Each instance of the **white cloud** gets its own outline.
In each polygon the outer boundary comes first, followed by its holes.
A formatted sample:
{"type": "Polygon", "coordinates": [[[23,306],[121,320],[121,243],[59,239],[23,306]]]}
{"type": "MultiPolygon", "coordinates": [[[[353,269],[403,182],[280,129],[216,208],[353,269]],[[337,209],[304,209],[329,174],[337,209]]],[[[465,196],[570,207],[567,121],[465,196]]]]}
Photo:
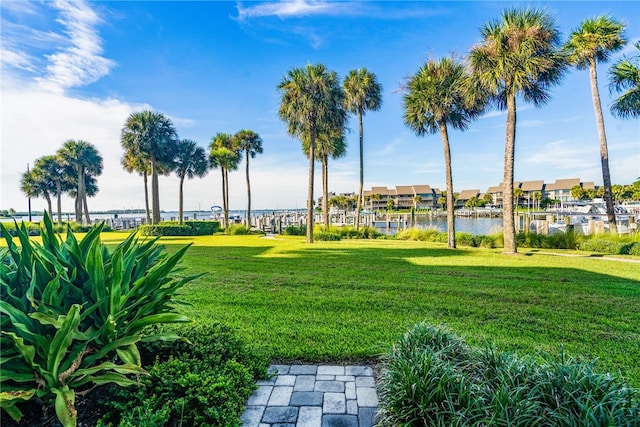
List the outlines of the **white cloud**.
{"type": "Polygon", "coordinates": [[[56,21],[64,27],[67,38],[67,44],[61,50],[47,56],[49,63],[46,68],[48,74],[38,80],[45,88],[60,92],[66,89],[92,83],[109,73],[115,62],[102,56],[102,42],[95,27],[102,20],[97,14],[86,2],[71,2],[64,0],[58,0],[51,5],[61,13],[56,21]]]}
{"type": "Polygon", "coordinates": [[[245,7],[239,2],[237,6],[238,14],[238,19],[242,21],[248,18],[252,18],[272,16],[276,16],[280,18],[319,15],[337,15],[351,7],[348,4],[324,1],[306,0],[293,0],[289,1],[272,2],[256,4],[249,7],[245,7]]]}

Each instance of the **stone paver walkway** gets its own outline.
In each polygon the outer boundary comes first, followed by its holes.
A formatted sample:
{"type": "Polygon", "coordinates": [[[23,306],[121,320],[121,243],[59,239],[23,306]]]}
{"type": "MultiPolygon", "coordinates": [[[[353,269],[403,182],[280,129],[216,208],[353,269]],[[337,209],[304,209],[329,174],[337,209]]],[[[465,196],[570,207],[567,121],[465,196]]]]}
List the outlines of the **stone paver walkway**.
{"type": "Polygon", "coordinates": [[[269,372],[278,374],[268,380],[258,382],[258,388],[248,400],[246,410],[241,419],[244,427],[371,427],[375,424],[375,418],[378,408],[378,401],[373,368],[365,366],[285,365],[271,365],[269,372]]]}

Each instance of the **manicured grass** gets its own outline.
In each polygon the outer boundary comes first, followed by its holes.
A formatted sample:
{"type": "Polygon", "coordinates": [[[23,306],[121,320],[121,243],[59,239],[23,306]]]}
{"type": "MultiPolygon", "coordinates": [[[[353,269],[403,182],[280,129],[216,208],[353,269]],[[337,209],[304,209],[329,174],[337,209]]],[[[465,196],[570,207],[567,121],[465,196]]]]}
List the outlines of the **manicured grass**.
{"type": "Polygon", "coordinates": [[[186,286],[183,292],[184,300],[192,304],[180,310],[200,322],[219,321],[237,330],[241,336],[265,349],[275,359],[285,361],[350,361],[374,358],[386,351],[397,338],[416,323],[423,321],[447,325],[471,343],[495,342],[501,350],[560,354],[562,347],[567,355],[599,359],[598,366],[602,371],[619,372],[636,385],[640,385],[640,264],[587,257],[561,257],[524,250],[521,256],[505,256],[498,250],[463,248],[453,251],[434,243],[385,240],[348,240],[307,244],[299,237],[262,238],[255,236],[212,236],[191,238],[164,238],[160,240],[170,251],[187,243],[193,243],[184,260],[185,274],[204,271],[209,273],[186,286]]]}
{"type": "MultiPolygon", "coordinates": [[[[189,284],[182,290],[182,299],[192,304],[178,309],[200,323],[221,322],[235,329],[241,337],[265,350],[273,359],[284,361],[352,361],[376,358],[417,322],[444,323],[474,346],[484,341],[495,342],[500,350],[526,353],[543,352],[559,355],[563,347],[567,355],[599,360],[598,370],[624,374],[634,386],[640,386],[640,264],[589,257],[568,257],[543,254],[534,250],[521,249],[522,256],[504,256],[499,249],[462,248],[453,251],[440,244],[410,241],[380,240],[347,240],[306,244],[303,237],[285,236],[269,239],[253,236],[166,237],[159,241],[171,252],[188,243],[194,243],[183,259],[184,275],[205,271],[209,273],[189,284]]],[[[126,234],[104,233],[104,243],[116,242],[126,234]]],[[[555,251],[566,254],[577,254],[571,251],[555,251]]]]}

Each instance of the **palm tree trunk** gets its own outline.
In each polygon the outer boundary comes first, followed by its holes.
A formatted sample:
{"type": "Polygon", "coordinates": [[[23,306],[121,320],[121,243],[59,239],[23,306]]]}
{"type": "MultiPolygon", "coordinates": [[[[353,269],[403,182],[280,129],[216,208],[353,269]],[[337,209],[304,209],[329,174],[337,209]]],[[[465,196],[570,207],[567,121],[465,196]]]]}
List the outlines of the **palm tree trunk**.
{"type": "Polygon", "coordinates": [[[150,161],[151,163],[152,192],[152,224],[158,224],[160,221],[159,190],[158,175],[156,165],[156,160],[152,153],[150,161]]]}
{"type": "Polygon", "coordinates": [[[323,193],[323,203],[322,210],[323,208],[325,228],[329,232],[330,224],[330,220],[328,198],[328,155],[324,155],[322,159],[322,171],[323,193]]]}
{"type": "Polygon", "coordinates": [[[225,192],[225,184],[224,169],[221,165],[220,168],[221,172],[222,192],[222,205],[223,212],[222,221],[222,228],[226,228],[226,224],[224,224],[224,219],[226,208],[225,200],[224,196],[225,192]]]}
{"type": "Polygon", "coordinates": [[[78,171],[78,181],[76,185],[76,195],[74,203],[75,213],[75,222],[77,223],[81,223],[82,219],[81,204],[81,197],[80,180],[81,178],[80,171],[78,171]]]}
{"type": "Polygon", "coordinates": [[[226,196],[227,186],[225,170],[225,168],[221,166],[222,180],[222,188],[223,210],[223,226],[225,229],[228,225],[228,208],[226,196]]]}
{"type": "Polygon", "coordinates": [[[359,162],[360,160],[359,169],[359,187],[357,203],[356,210],[355,227],[358,231],[359,227],[360,212],[362,207],[363,193],[363,129],[362,108],[358,112],[359,136],[359,162]]]}
{"type": "Polygon", "coordinates": [[[230,209],[229,198],[229,176],[228,172],[229,172],[228,168],[225,168],[225,197],[226,211],[226,215],[225,222],[229,224],[229,213],[230,209]]]}
{"type": "Polygon", "coordinates": [[[515,93],[510,93],[507,97],[507,115],[506,130],[503,183],[503,216],[504,250],[504,254],[513,254],[517,253],[513,203],[514,197],[513,190],[515,150],[516,124],[516,102],[515,93]]]}
{"type": "Polygon", "coordinates": [[[612,187],[610,175],[608,155],[608,149],[601,103],[598,86],[595,58],[589,61],[589,68],[592,97],[597,127],[599,136],[600,146],[600,152],[604,191],[604,199],[606,206],[607,214],[609,225],[609,231],[617,235],[617,226],[615,218],[614,206],[614,202],[612,194],[612,187]]]}
{"type": "Polygon", "coordinates": [[[315,129],[311,129],[310,135],[309,165],[308,182],[308,188],[307,211],[307,224],[306,237],[307,243],[313,243],[313,235],[314,221],[313,210],[314,170],[315,154],[316,134],[315,129]]]}
{"type": "Polygon", "coordinates": [[[148,185],[148,177],[146,171],[143,174],[145,202],[146,220],[146,224],[151,224],[151,220],[149,204],[148,185]]]}
{"type": "Polygon", "coordinates": [[[184,177],[183,175],[180,179],[179,188],[179,210],[178,214],[179,218],[179,224],[182,225],[183,223],[183,187],[184,177]]]}
{"type": "Polygon", "coordinates": [[[52,211],[52,202],[50,196],[46,191],[44,194],[44,196],[47,202],[48,208],[48,213],[50,218],[53,218],[52,211]]]}
{"type": "Polygon", "coordinates": [[[246,218],[247,224],[246,224],[249,229],[251,228],[251,191],[250,187],[249,168],[249,150],[245,150],[246,158],[246,172],[247,194],[248,199],[247,204],[247,216],[246,218]]]}
{"type": "Polygon", "coordinates": [[[87,196],[86,191],[84,192],[83,201],[84,213],[86,221],[86,223],[89,225],[91,223],[89,213],[87,201],[87,196]]]}
{"type": "Polygon", "coordinates": [[[86,189],[86,184],[85,179],[86,179],[84,167],[85,166],[81,166],[79,171],[78,182],[77,195],[79,214],[80,218],[79,222],[82,222],[83,210],[83,205],[86,189]]]}
{"type": "Polygon", "coordinates": [[[57,204],[57,213],[58,225],[62,226],[61,200],[61,191],[62,193],[61,186],[61,182],[60,180],[56,180],[56,184],[57,204]]]}
{"type": "Polygon", "coordinates": [[[453,190],[451,159],[450,147],[448,137],[448,130],[445,122],[441,122],[439,125],[443,147],[445,162],[446,176],[447,220],[448,248],[454,249],[456,248],[455,225],[454,211],[453,190]]]}

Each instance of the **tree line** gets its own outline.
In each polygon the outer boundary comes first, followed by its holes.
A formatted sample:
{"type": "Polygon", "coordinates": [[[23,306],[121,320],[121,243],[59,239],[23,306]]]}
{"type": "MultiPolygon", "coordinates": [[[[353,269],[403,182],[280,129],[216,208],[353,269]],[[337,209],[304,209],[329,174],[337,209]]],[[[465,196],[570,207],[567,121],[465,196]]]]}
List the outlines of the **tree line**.
{"type": "MultiPolygon", "coordinates": [[[[541,9],[529,8],[513,8],[504,10],[500,18],[486,23],[480,30],[481,40],[471,47],[468,57],[458,58],[453,56],[427,60],[402,86],[405,125],[419,135],[439,133],[442,139],[446,174],[446,199],[449,248],[455,248],[454,198],[449,135],[449,128],[465,131],[473,120],[489,109],[506,110],[504,170],[504,201],[503,205],[504,253],[511,254],[517,253],[514,217],[514,159],[516,135],[517,103],[524,100],[539,108],[551,100],[550,89],[559,83],[569,67],[588,70],[600,147],[604,197],[611,233],[617,232],[609,167],[607,143],[596,71],[596,64],[606,62],[612,54],[625,46],[624,25],[613,17],[604,15],[583,21],[563,43],[553,16],[541,9]]],[[[337,74],[328,70],[322,63],[290,70],[278,87],[282,94],[279,116],[286,124],[289,134],[302,142],[303,150],[309,159],[308,214],[307,242],[313,242],[313,179],[316,150],[320,151],[323,165],[324,204],[327,200],[325,169],[326,153],[341,152],[340,140],[344,137],[345,109],[359,114],[360,154],[362,159],[362,114],[368,109],[376,109],[382,103],[378,92],[374,104],[344,102],[364,93],[374,94],[363,81],[354,87],[347,84],[352,74],[346,77],[344,88],[340,87],[337,74]]],[[[622,93],[611,106],[612,115],[625,119],[640,117],[640,74],[637,57],[619,60],[609,71],[611,93],[622,93]]],[[[360,191],[357,199],[359,212],[362,199],[362,160],[360,171],[360,191]]],[[[371,81],[375,81],[375,75],[368,73],[371,81]]],[[[640,51],[640,42],[634,46],[640,51]]],[[[323,206],[326,215],[329,209],[323,206]]]]}
{"type": "MultiPolygon", "coordinates": [[[[130,173],[136,172],[143,177],[145,200],[146,223],[155,224],[161,221],[160,212],[158,176],[175,173],[179,180],[179,222],[183,221],[184,180],[205,176],[210,169],[220,169],[223,177],[224,221],[228,224],[228,172],[238,168],[243,156],[246,163],[246,177],[248,200],[247,216],[251,211],[251,200],[249,170],[249,159],[262,152],[262,140],[258,134],[250,130],[242,130],[233,135],[219,133],[211,139],[208,155],[194,140],[179,138],[173,122],[162,113],[147,110],[130,114],[122,128],[120,141],[124,151],[121,161],[123,168],[130,173]],[[149,204],[148,178],[151,177],[151,208],[149,204]]],[[[62,224],[61,197],[66,193],[75,199],[75,221],[90,223],[87,197],[92,197],[98,192],[97,177],[102,173],[103,159],[94,145],[82,140],[68,140],[55,154],[41,157],[36,160],[33,168],[21,175],[21,190],[29,197],[42,197],[47,201],[49,214],[52,218],[52,197],[57,197],[57,221],[62,224]]]]}

